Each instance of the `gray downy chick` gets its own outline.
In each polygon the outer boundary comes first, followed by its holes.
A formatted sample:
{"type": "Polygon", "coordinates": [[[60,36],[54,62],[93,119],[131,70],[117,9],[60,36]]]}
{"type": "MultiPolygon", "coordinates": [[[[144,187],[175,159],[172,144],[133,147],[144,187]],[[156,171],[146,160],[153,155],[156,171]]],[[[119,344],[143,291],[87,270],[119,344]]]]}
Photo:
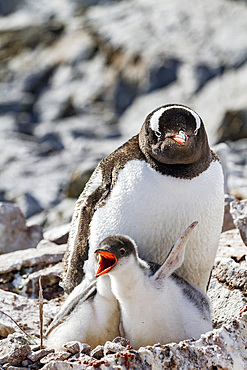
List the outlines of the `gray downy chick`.
{"type": "Polygon", "coordinates": [[[194,221],[186,230],[173,246],[163,265],[154,268],[154,264],[150,265],[138,257],[137,247],[131,238],[121,235],[109,236],[101,242],[95,253],[99,254],[99,264],[96,277],[101,277],[105,274],[109,275],[111,282],[111,288],[120,305],[121,317],[122,335],[129,339],[132,346],[136,348],[157,343],[165,344],[192,338],[198,339],[200,335],[212,329],[209,301],[205,293],[197,287],[174,273],[183,263],[186,245],[190,234],[198,223],[194,221]]]}
{"type": "Polygon", "coordinates": [[[80,290],[81,286],[76,287],[66,300],[58,313],[47,330],[46,335],[46,344],[51,347],[57,350],[62,350],[64,344],[70,341],[78,341],[89,344],[93,349],[98,345],[102,345],[108,340],[112,340],[119,335],[120,312],[118,302],[113,294],[111,290],[109,277],[103,276],[96,281],[90,284],[87,289],[80,290]]]}

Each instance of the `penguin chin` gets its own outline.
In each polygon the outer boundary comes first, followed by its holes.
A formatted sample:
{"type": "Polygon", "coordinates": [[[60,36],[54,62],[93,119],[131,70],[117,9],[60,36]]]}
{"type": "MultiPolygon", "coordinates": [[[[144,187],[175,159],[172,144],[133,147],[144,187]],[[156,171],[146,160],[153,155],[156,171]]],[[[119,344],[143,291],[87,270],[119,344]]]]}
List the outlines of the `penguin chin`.
{"type": "Polygon", "coordinates": [[[178,164],[192,164],[196,162],[200,159],[200,151],[195,150],[194,146],[189,143],[180,144],[175,141],[171,138],[165,139],[162,145],[156,146],[158,145],[151,145],[150,155],[153,159],[163,164],[171,165],[178,164]]]}

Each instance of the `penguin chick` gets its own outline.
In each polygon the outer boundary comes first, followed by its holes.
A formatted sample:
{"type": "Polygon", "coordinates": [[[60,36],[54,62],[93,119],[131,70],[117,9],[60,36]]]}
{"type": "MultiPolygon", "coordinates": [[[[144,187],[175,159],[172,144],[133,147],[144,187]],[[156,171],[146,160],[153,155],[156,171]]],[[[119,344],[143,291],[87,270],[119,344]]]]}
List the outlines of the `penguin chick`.
{"type": "Polygon", "coordinates": [[[96,277],[108,274],[111,281],[111,288],[120,305],[123,335],[130,340],[130,344],[136,349],[141,346],[152,345],[156,343],[166,344],[192,338],[198,339],[200,335],[212,329],[208,297],[198,288],[174,273],[183,263],[185,248],[189,235],[198,223],[194,221],[185,231],[172,248],[165,262],[153,273],[150,265],[138,257],[136,244],[128,237],[120,235],[107,237],[99,246],[95,253],[100,254],[100,259],[96,277]]]}
{"type": "Polygon", "coordinates": [[[74,340],[87,343],[94,349],[97,345],[102,345],[108,340],[112,340],[119,335],[119,328],[120,314],[118,302],[115,297],[111,292],[110,281],[106,276],[102,276],[95,283],[95,281],[86,289],[80,285],[70,294],[51,324],[48,328],[46,334],[46,344],[51,347],[57,350],[62,350],[65,343],[74,340]]]}
{"type": "Polygon", "coordinates": [[[188,243],[183,264],[179,270],[179,275],[206,291],[207,286],[218,246],[222,225],[224,209],[224,197],[223,174],[220,162],[215,153],[210,149],[204,124],[198,114],[188,107],[178,104],[169,104],[156,109],[147,116],[138,134],[129,140],[99,163],[78,200],[73,215],[66,254],[64,260],[64,273],[63,280],[65,292],[69,293],[86,278],[93,281],[95,273],[95,262],[94,253],[103,239],[111,235],[121,234],[130,236],[137,243],[140,259],[162,264],[169,252],[169,246],[173,245],[180,235],[193,220],[198,220],[199,224],[188,243]]]}

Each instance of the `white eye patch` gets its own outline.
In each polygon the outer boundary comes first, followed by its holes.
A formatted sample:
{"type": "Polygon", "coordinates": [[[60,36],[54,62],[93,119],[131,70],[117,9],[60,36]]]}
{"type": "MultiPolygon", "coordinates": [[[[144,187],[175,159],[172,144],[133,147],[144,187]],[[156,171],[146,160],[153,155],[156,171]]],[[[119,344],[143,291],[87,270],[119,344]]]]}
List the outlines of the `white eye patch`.
{"type": "Polygon", "coordinates": [[[191,113],[195,119],[196,123],[196,128],[194,132],[196,136],[201,125],[201,121],[200,118],[196,112],[195,112],[189,108],[183,106],[177,105],[173,105],[167,107],[161,108],[155,112],[152,116],[150,120],[150,128],[155,132],[156,132],[160,133],[159,128],[159,120],[165,111],[175,108],[178,108],[183,109],[191,113]]]}

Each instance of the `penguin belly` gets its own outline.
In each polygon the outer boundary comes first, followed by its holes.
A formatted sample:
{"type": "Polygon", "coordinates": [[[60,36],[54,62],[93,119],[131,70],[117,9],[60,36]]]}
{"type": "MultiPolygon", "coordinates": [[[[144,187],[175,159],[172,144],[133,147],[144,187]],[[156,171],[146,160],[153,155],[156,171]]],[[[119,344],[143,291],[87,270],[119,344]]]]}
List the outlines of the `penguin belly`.
{"type": "Polygon", "coordinates": [[[85,262],[84,270],[86,274],[93,276],[95,272],[95,264],[94,251],[105,237],[115,234],[122,234],[130,236],[137,243],[140,258],[162,264],[172,246],[184,230],[194,221],[199,221],[198,226],[188,242],[184,262],[178,273],[202,289],[206,289],[218,245],[222,225],[224,206],[223,175],[220,163],[216,161],[212,161],[208,169],[192,179],[185,179],[164,175],[156,171],[144,160],[131,160],[119,171],[117,179],[104,205],[96,210],[90,224],[89,251],[89,259],[85,262]]]}

